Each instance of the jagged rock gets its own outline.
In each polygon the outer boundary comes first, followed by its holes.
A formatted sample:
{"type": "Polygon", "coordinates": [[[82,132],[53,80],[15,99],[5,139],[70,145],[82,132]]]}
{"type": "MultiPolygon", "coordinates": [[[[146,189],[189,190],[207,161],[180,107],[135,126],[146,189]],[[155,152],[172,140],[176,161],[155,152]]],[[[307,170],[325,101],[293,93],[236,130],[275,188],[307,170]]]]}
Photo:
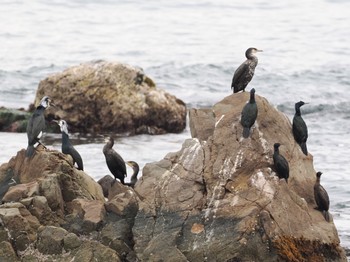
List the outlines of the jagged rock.
{"type": "Polygon", "coordinates": [[[68,251],[78,248],[82,243],[82,242],[76,234],[72,233],[68,233],[64,238],[63,240],[64,244],[64,248],[67,252],[68,251]]]}
{"type": "Polygon", "coordinates": [[[44,254],[61,254],[63,249],[63,241],[65,237],[68,233],[65,229],[58,227],[50,226],[46,226],[39,229],[37,247],[40,252],[44,254]]]}
{"type": "Polygon", "coordinates": [[[12,246],[9,242],[5,241],[1,241],[3,242],[0,242],[0,261],[13,262],[15,262],[19,261],[15,252],[12,246]]]}
{"type": "Polygon", "coordinates": [[[15,185],[10,187],[2,199],[2,202],[17,202],[24,198],[33,197],[31,196],[38,195],[39,193],[39,185],[37,181],[33,181],[33,182],[22,184],[15,185]]]}
{"type": "Polygon", "coordinates": [[[110,261],[117,262],[121,262],[121,261],[117,253],[112,249],[101,244],[97,242],[84,242],[75,253],[74,256],[74,261],[77,262],[84,262],[88,261],[101,262],[110,261]]]}
{"type": "Polygon", "coordinates": [[[113,183],[115,180],[112,176],[108,175],[106,175],[97,181],[101,186],[103,191],[104,197],[108,198],[108,195],[113,183]]]}
{"type": "Polygon", "coordinates": [[[143,133],[155,134],[169,132],[181,132],[186,126],[186,107],[184,102],[156,87],[155,83],[139,69],[126,65],[114,62],[96,61],[69,68],[64,71],[48,77],[40,82],[36,95],[35,104],[37,104],[44,95],[50,96],[56,104],[56,108],[49,108],[46,113],[50,117],[65,119],[69,125],[71,132],[91,132],[95,133],[108,132],[127,132],[132,134],[143,133]]]}
{"type": "Polygon", "coordinates": [[[207,108],[204,112],[192,111],[190,120],[193,138],[185,141],[181,150],[167,155],[164,160],[146,165],[141,178],[135,188],[140,200],[138,212],[133,230],[135,244],[134,249],[138,258],[143,261],[230,261],[275,261],[279,260],[296,261],[346,261],[344,251],[340,246],[335,224],[326,222],[321,212],[314,209],[313,187],[315,180],[315,173],[312,154],[306,157],[294,141],[290,120],[268,103],[266,99],[256,95],[256,99],[259,110],[258,118],[252,129],[250,138],[242,139],[242,127],[239,121],[242,109],[249,98],[249,93],[239,93],[227,97],[212,107],[212,113],[207,108]],[[288,185],[283,179],[279,180],[272,168],[273,143],[282,143],[281,152],[289,162],[290,174],[288,185]]]}
{"type": "Polygon", "coordinates": [[[71,202],[66,204],[69,211],[73,217],[80,217],[82,221],[82,229],[87,233],[97,230],[101,227],[106,215],[106,211],[104,206],[104,202],[99,200],[90,200],[80,199],[76,199],[71,202]]]}

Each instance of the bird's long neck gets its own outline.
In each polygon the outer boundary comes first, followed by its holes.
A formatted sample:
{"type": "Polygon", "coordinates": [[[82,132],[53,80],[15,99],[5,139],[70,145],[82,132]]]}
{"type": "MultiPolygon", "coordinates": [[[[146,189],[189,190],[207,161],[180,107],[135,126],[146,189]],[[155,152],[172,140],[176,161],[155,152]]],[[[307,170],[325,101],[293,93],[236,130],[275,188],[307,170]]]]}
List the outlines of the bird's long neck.
{"type": "Polygon", "coordinates": [[[276,147],[274,150],[274,154],[277,155],[279,155],[279,148],[276,147]]]}
{"type": "Polygon", "coordinates": [[[70,144],[69,136],[66,132],[62,131],[62,145],[67,144],[67,145],[70,144]]]}
{"type": "Polygon", "coordinates": [[[109,141],[104,145],[103,150],[104,153],[111,149],[112,149],[112,148],[114,144],[114,143],[110,141],[109,141]]]}
{"type": "Polygon", "coordinates": [[[250,53],[246,55],[246,57],[248,60],[252,60],[256,62],[258,62],[258,60],[257,56],[256,56],[252,53],[250,53]]]}
{"type": "Polygon", "coordinates": [[[131,180],[136,179],[137,179],[137,176],[139,172],[139,168],[134,168],[133,171],[133,173],[131,177],[131,180]]]}
{"type": "Polygon", "coordinates": [[[253,92],[252,94],[251,92],[250,97],[249,103],[255,103],[255,96],[253,92]]]}
{"type": "Polygon", "coordinates": [[[300,107],[296,107],[295,110],[295,112],[296,110],[295,115],[300,116],[301,116],[301,114],[300,107]]]}
{"type": "Polygon", "coordinates": [[[316,177],[316,184],[319,185],[320,185],[320,177],[316,177]]]}

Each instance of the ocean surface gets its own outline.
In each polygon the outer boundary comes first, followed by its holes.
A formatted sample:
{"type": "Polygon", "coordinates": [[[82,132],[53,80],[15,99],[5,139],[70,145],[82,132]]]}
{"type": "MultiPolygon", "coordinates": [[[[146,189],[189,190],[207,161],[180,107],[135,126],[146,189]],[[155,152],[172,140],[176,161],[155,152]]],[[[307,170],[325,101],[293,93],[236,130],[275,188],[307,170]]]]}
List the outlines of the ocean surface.
{"type": "MultiPolygon", "coordinates": [[[[244,53],[247,48],[253,46],[265,51],[259,54],[259,63],[254,77],[247,90],[254,86],[259,95],[263,96],[291,119],[294,113],[294,103],[301,100],[310,103],[302,108],[303,117],[309,128],[308,150],[313,154],[315,169],[323,172],[322,181],[331,199],[331,211],[343,246],[350,249],[350,163],[349,159],[350,131],[350,0],[273,1],[261,0],[242,1],[222,0],[208,0],[204,1],[184,0],[133,1],[93,0],[1,0],[0,8],[0,106],[15,108],[26,108],[33,102],[39,81],[51,74],[84,62],[101,59],[121,62],[140,67],[161,87],[186,102],[189,108],[199,108],[211,106],[231,93],[230,86],[234,70],[245,60],[244,53]]],[[[189,128],[180,134],[170,134],[158,136],[143,135],[131,137],[118,137],[116,148],[126,160],[136,160],[142,168],[145,163],[161,160],[168,152],[178,151],[186,138],[190,138],[189,128]]],[[[86,172],[96,179],[109,173],[102,152],[103,142],[101,138],[92,137],[87,134],[72,134],[72,139],[83,158],[86,172]]],[[[26,134],[0,133],[0,164],[6,162],[27,144],[26,134]]],[[[44,141],[52,148],[60,149],[60,134],[46,134],[44,141]]]]}

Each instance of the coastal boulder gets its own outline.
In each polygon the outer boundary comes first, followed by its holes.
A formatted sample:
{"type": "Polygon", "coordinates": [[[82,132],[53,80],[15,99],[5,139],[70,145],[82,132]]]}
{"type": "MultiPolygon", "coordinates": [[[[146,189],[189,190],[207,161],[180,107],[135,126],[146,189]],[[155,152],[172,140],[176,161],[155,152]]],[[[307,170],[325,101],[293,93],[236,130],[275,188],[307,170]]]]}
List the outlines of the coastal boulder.
{"type": "Polygon", "coordinates": [[[46,95],[53,99],[56,106],[48,109],[46,113],[54,118],[66,120],[72,132],[91,132],[95,133],[106,132],[113,132],[135,134],[145,133],[150,134],[157,134],[170,132],[175,133],[180,132],[186,127],[186,106],[181,100],[161,89],[157,88],[155,84],[141,69],[115,62],[95,61],[72,67],[48,77],[40,82],[34,104],[37,105],[42,97],[46,95]]]}
{"type": "Polygon", "coordinates": [[[249,99],[249,93],[242,92],[227,97],[209,109],[190,110],[190,125],[193,138],[185,141],[180,152],[170,153],[161,161],[148,164],[144,167],[142,176],[134,189],[141,200],[133,229],[136,256],[142,261],[221,261],[346,261],[345,253],[341,246],[334,223],[325,221],[322,213],[317,210],[313,195],[313,186],[316,180],[312,154],[305,156],[294,141],[290,119],[269,104],[265,98],[255,95],[259,110],[258,117],[251,131],[250,137],[245,140],[242,136],[243,129],[240,123],[240,115],[245,104],[249,99]],[[278,142],[282,144],[280,151],[289,162],[290,176],[287,184],[285,180],[278,178],[273,168],[273,145],[278,142]]]}

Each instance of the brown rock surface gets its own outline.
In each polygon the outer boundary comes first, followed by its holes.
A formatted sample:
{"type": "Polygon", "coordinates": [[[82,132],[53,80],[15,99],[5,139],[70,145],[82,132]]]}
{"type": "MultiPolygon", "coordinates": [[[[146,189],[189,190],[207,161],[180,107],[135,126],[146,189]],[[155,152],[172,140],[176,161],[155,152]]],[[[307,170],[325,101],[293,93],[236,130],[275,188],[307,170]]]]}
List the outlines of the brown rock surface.
{"type": "Polygon", "coordinates": [[[58,107],[48,109],[46,113],[57,118],[65,119],[69,124],[71,132],[127,132],[132,134],[145,133],[154,134],[170,132],[181,132],[186,126],[186,104],[174,96],[156,87],[155,83],[139,69],[126,65],[113,62],[98,61],[83,64],[69,68],[62,72],[48,77],[40,82],[34,104],[37,104],[44,95],[50,96],[58,107]]]}
{"type": "Polygon", "coordinates": [[[315,173],[312,154],[305,156],[295,142],[292,134],[290,120],[283,114],[279,112],[263,98],[256,95],[259,112],[257,120],[248,139],[242,138],[242,127],[239,121],[242,108],[249,99],[249,93],[240,93],[227,97],[212,107],[212,113],[208,109],[192,111],[190,120],[191,132],[194,138],[186,140],[179,152],[169,154],[159,162],[147,164],[143,170],[143,175],[135,189],[141,200],[133,229],[136,255],[143,261],[157,261],[162,258],[166,261],[274,261],[278,260],[295,261],[346,261],[345,254],[340,246],[335,224],[326,222],[321,213],[314,209],[313,187],[315,180],[315,173]],[[281,152],[289,162],[290,170],[289,183],[279,180],[272,168],[273,143],[282,143],[281,152]]]}

